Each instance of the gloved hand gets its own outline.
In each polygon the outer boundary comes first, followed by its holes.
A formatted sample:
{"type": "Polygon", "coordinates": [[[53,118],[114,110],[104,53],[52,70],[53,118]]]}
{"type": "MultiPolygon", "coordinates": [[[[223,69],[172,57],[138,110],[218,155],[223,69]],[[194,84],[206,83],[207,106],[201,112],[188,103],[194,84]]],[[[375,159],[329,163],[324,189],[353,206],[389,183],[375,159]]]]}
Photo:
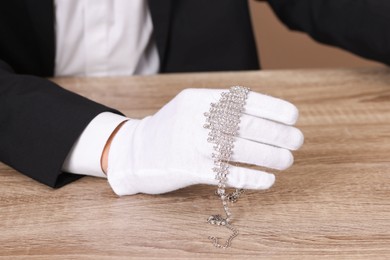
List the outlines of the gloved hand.
{"type": "MultiPolygon", "coordinates": [[[[112,141],[109,153],[107,175],[109,183],[116,194],[121,195],[129,195],[139,193],[155,194],[164,193],[195,184],[206,184],[217,185],[213,169],[213,161],[211,157],[213,144],[207,142],[209,130],[203,128],[205,121],[204,112],[209,111],[211,102],[218,102],[221,92],[227,90],[205,89],[188,89],[181,92],[154,115],[140,120],[130,120],[124,124],[112,141]]],[[[293,127],[298,117],[298,109],[293,105],[283,100],[260,94],[251,91],[248,95],[244,113],[241,118],[239,134],[235,141],[232,161],[253,164],[283,171],[293,164],[293,154],[289,151],[298,149],[303,143],[303,134],[297,129],[293,127]]],[[[266,189],[272,186],[275,179],[275,175],[265,172],[231,165],[227,185],[234,188],[257,189],[266,189]]]]}

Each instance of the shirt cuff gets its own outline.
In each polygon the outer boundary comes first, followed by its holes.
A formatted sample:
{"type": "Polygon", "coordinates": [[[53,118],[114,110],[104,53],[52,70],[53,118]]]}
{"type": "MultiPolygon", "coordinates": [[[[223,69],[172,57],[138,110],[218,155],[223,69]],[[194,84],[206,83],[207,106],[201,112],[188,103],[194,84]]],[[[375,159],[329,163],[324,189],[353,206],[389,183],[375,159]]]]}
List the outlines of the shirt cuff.
{"type": "Polygon", "coordinates": [[[63,171],[76,174],[80,174],[107,178],[101,167],[101,159],[102,153],[108,139],[117,126],[124,121],[128,120],[128,118],[109,112],[103,112],[95,117],[84,130],[73,146],[64,162],[62,169],[63,171]]]}

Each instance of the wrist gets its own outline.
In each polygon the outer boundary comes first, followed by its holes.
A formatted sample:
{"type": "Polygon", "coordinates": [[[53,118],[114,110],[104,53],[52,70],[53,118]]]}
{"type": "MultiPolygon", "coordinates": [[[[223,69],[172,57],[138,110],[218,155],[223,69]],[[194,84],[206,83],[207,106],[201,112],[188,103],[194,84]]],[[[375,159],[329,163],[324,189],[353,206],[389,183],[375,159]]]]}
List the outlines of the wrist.
{"type": "Polygon", "coordinates": [[[115,136],[120,129],[128,120],[121,122],[114,130],[108,139],[104,147],[101,158],[101,167],[103,172],[107,175],[108,161],[108,157],[112,141],[115,137],[115,136]]]}

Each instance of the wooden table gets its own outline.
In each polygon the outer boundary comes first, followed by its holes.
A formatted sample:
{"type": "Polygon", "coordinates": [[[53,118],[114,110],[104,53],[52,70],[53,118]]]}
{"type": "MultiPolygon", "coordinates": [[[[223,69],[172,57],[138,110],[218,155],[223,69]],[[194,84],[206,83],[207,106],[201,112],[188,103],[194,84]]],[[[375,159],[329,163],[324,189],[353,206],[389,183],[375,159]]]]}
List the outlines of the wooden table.
{"type": "Polygon", "coordinates": [[[104,179],[86,177],[61,189],[53,190],[28,178],[1,164],[0,169],[0,253],[4,258],[59,259],[168,258],[295,259],[333,259],[337,258],[364,259],[390,259],[390,69],[380,69],[271,71],[232,73],[182,74],[145,77],[101,78],[88,79],[62,78],[54,80],[66,88],[108,105],[119,109],[130,117],[138,118],[154,113],[182,89],[190,87],[208,87],[223,88],[235,84],[250,86],[254,90],[289,100],[299,107],[301,114],[298,126],[306,136],[304,147],[295,154],[296,163],[289,170],[277,173],[277,182],[270,190],[258,192],[248,191],[233,209],[237,218],[235,222],[241,233],[230,249],[222,250],[213,247],[207,237],[214,234],[227,235],[226,231],[209,226],[204,222],[209,214],[220,210],[220,204],[213,194],[215,188],[201,185],[190,187],[160,196],[138,195],[119,198],[114,195],[104,179]]]}

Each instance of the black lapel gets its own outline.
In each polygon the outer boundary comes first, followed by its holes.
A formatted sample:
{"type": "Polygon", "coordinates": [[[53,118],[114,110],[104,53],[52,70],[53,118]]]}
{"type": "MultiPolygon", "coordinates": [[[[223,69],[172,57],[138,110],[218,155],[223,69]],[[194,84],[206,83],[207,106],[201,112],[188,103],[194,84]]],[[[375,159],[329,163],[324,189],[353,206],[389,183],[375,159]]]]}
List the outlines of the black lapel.
{"type": "Polygon", "coordinates": [[[41,0],[37,1],[33,0],[25,0],[26,7],[32,24],[33,29],[35,30],[36,40],[39,46],[40,56],[43,57],[43,68],[46,73],[44,74],[52,75],[54,74],[55,56],[55,40],[54,7],[53,0],[41,0]]]}
{"type": "Polygon", "coordinates": [[[172,4],[172,0],[149,0],[149,8],[152,16],[154,36],[156,41],[157,46],[160,59],[161,68],[162,70],[165,63],[166,53],[167,49],[170,24],[172,4]]]}

